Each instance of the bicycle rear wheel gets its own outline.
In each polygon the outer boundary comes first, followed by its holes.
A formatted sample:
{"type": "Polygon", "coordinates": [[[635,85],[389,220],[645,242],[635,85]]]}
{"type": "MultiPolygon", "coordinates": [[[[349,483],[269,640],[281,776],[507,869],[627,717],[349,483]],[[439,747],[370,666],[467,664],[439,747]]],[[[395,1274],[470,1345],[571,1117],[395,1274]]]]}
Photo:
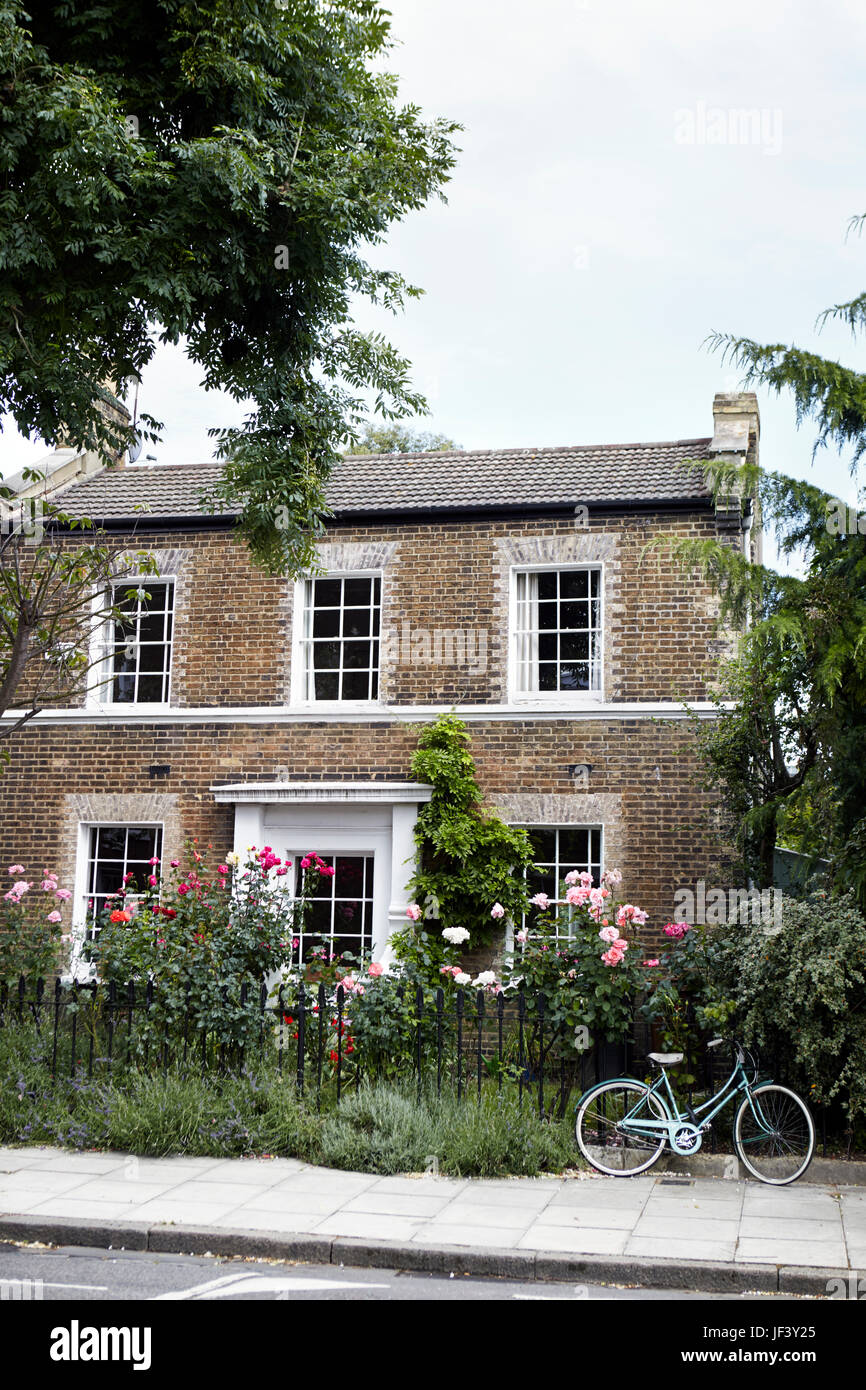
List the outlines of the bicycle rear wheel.
{"type": "Polygon", "coordinates": [[[815,1146],[815,1133],[812,1118],[804,1102],[788,1088],[772,1083],[766,1083],[752,1089],[743,1101],[737,1113],[734,1128],[734,1142],[739,1157],[749,1172],[761,1181],[773,1185],[784,1185],[794,1181],[804,1173],[812,1158],[815,1146]]]}
{"type": "Polygon", "coordinates": [[[669,1118],[665,1107],[655,1094],[647,1096],[647,1087],[636,1081],[621,1080],[607,1083],[590,1091],[579,1103],[575,1126],[576,1139],[580,1151],[590,1164],[602,1173],[620,1176],[635,1175],[650,1168],[660,1156],[666,1144],[666,1134],[662,1132],[644,1135],[623,1132],[620,1126],[630,1112],[633,1122],[651,1118],[665,1120],[669,1118]]]}

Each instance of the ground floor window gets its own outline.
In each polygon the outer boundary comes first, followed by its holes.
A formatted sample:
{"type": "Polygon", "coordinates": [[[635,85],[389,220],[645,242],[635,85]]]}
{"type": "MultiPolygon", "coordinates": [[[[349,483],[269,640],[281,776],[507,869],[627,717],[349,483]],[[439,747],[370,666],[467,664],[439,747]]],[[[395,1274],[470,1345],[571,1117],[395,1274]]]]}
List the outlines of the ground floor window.
{"type": "MultiPolygon", "coordinates": [[[[373,923],[374,855],[323,854],[319,856],[327,866],[334,869],[334,875],[307,875],[307,889],[313,886],[303,918],[303,926],[296,932],[298,939],[297,958],[299,963],[309,959],[313,951],[324,949],[328,957],[350,952],[355,958],[372,954],[374,933],[373,923]]],[[[304,876],[300,864],[302,855],[295,855],[296,877],[296,894],[301,898],[304,876]]]]}
{"type": "Polygon", "coordinates": [[[107,900],[125,886],[130,894],[145,890],[149,876],[159,869],[150,862],[161,857],[162,845],[162,828],[158,826],[126,825],[98,825],[87,828],[87,864],[81,916],[88,939],[93,939],[97,929],[95,923],[107,900]],[[128,873],[134,876],[128,882],[124,882],[128,873]]]}
{"type": "MultiPolygon", "coordinates": [[[[534,851],[534,864],[527,874],[527,885],[531,897],[543,892],[551,899],[558,897],[560,886],[566,875],[572,871],[591,872],[594,886],[599,886],[602,867],[602,828],[598,826],[574,826],[558,827],[526,826],[534,851]]],[[[536,913],[535,909],[523,920],[522,927],[531,929],[536,913]]]]}

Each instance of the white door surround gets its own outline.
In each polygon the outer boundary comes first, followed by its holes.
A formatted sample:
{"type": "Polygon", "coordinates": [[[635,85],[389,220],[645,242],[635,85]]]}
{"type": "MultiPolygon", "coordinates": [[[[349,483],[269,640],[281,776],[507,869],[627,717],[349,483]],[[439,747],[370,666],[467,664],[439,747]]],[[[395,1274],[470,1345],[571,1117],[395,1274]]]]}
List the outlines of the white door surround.
{"type": "Polygon", "coordinates": [[[245,783],[210,787],[217,803],[235,805],[234,851],[244,857],[248,846],[270,844],[278,854],[286,853],[292,858],[313,850],[325,854],[365,853],[374,855],[374,959],[382,960],[391,934],[406,925],[406,909],[410,901],[407,888],[415,863],[414,831],[420,805],[430,801],[434,789],[428,785],[408,782],[275,782],[245,783]]]}

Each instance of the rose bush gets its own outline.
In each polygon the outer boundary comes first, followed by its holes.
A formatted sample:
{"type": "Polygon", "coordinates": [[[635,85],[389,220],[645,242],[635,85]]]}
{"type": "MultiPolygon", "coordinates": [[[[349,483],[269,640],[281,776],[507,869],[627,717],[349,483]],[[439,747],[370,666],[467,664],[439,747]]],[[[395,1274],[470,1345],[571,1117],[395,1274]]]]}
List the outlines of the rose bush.
{"type": "MultiPolygon", "coordinates": [[[[131,980],[141,993],[152,980],[153,1004],[146,1021],[153,1036],[161,1029],[175,1039],[181,1034],[209,1033],[223,1041],[247,1045],[261,1038],[263,1028],[262,1005],[269,998],[269,979],[290,978],[297,955],[303,900],[293,898],[289,881],[290,861],[283,862],[271,847],[251,847],[244,863],[234,854],[210,870],[206,854],[191,843],[185,870],[176,859],[160,882],[158,860],[144,885],[130,875],[99,917],[95,939],[85,950],[103,980],[125,987],[131,980]]],[[[313,853],[302,861],[305,887],[309,878],[333,871],[313,853]]],[[[143,1047],[147,1031],[139,1031],[143,1047]]]]}
{"type": "Polygon", "coordinates": [[[63,912],[73,895],[68,889],[60,887],[57,874],[47,870],[28,878],[24,865],[16,863],[8,866],[7,874],[11,881],[8,888],[0,897],[0,981],[8,985],[18,981],[22,975],[31,983],[40,978],[47,979],[59,971],[63,944],[70,939],[67,933],[63,933],[63,912]]]}

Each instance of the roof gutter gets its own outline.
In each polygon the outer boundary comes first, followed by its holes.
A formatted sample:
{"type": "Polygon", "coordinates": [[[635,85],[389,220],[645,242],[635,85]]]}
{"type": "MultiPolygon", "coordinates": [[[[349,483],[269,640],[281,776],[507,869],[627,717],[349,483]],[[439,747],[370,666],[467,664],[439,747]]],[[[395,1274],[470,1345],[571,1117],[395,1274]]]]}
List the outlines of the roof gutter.
{"type": "MultiPolygon", "coordinates": [[[[471,506],[432,506],[421,508],[366,510],[341,509],[324,518],[326,526],[369,524],[408,524],[434,517],[456,521],[465,520],[508,518],[516,516],[536,518],[573,516],[579,507],[585,507],[589,513],[613,516],[634,512],[712,512],[713,499],[708,495],[688,498],[622,499],[611,501],[483,504],[471,506]]],[[[94,515],[91,519],[96,527],[107,532],[136,530],[201,531],[227,529],[239,523],[239,513],[183,516],[173,515],[163,516],[137,512],[134,516],[102,519],[94,515]]],[[[54,522],[48,524],[59,530],[73,530],[69,524],[54,522]]]]}

